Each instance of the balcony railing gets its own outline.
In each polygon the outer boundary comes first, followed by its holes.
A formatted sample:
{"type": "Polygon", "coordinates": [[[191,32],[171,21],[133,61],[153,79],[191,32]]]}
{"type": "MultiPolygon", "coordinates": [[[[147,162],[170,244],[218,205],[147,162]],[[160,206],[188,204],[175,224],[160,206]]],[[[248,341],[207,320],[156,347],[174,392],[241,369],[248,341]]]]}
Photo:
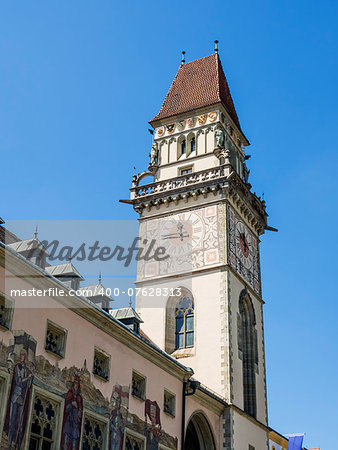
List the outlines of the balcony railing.
{"type": "Polygon", "coordinates": [[[188,174],[167,180],[159,181],[140,186],[134,186],[130,189],[132,194],[132,198],[136,199],[166,192],[171,192],[195,185],[204,184],[219,179],[225,178],[225,165],[216,167],[198,172],[188,174]]]}

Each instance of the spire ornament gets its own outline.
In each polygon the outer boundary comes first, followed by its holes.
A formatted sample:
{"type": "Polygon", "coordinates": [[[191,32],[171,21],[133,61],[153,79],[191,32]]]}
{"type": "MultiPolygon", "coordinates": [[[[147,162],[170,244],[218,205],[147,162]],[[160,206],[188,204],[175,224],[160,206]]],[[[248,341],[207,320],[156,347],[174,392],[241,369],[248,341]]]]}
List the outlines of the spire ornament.
{"type": "Polygon", "coordinates": [[[215,40],[214,43],[215,43],[214,52],[217,53],[218,53],[218,45],[219,41],[217,40],[215,40]]]}
{"type": "Polygon", "coordinates": [[[182,51],[182,54],[181,65],[185,64],[185,56],[186,52],[184,51],[182,51]]]}

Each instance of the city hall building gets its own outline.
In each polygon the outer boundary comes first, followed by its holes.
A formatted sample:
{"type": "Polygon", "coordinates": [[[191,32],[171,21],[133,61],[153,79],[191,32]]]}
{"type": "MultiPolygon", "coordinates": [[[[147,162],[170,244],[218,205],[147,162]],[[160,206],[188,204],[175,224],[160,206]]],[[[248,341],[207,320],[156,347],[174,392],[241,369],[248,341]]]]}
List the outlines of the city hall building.
{"type": "Polygon", "coordinates": [[[2,225],[0,231],[1,290],[0,305],[0,429],[1,449],[120,450],[124,449],[247,450],[287,449],[287,439],[268,427],[263,314],[260,262],[260,238],[269,228],[265,202],[251,190],[245,150],[249,143],[241,127],[216,47],[215,54],[187,63],[183,60],[159,112],[150,122],[155,134],[147,170],[133,176],[129,200],[122,200],[133,207],[139,220],[139,237],[164,241],[171,258],[139,261],[135,285],[139,290],[135,307],[111,309],[111,295],[98,293],[102,287],[102,280],[89,288],[75,266],[75,260],[55,265],[48,264],[48,251],[37,237],[22,241],[2,225]],[[27,308],[27,298],[12,294],[14,289],[21,292],[34,289],[27,308]]]}

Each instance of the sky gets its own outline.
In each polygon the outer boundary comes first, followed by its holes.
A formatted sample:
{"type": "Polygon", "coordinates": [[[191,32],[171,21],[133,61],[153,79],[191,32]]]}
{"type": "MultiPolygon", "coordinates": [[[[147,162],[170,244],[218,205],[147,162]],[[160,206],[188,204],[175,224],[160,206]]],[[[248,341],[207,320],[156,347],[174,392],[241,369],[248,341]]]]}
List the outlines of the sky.
{"type": "Polygon", "coordinates": [[[147,168],[151,141],[148,122],[158,111],[180,64],[181,51],[186,50],[186,60],[190,61],[213,53],[213,40],[219,39],[220,56],[242,127],[252,146],[248,147],[251,184],[259,196],[264,192],[271,226],[278,228],[278,233],[268,232],[262,237],[261,256],[264,306],[269,425],[282,433],[306,433],[305,446],[331,450],[336,447],[338,357],[337,296],[338,214],[337,210],[338,156],[335,130],[338,120],[337,106],[338,94],[337,82],[338,2],[325,0],[319,3],[312,0],[242,1],[147,2],[102,0],[98,2],[82,0],[50,2],[36,0],[32,2],[0,1],[0,125],[1,187],[0,216],[6,220],[135,220],[136,216],[131,207],[117,201],[128,198],[133,173],[147,168]]]}

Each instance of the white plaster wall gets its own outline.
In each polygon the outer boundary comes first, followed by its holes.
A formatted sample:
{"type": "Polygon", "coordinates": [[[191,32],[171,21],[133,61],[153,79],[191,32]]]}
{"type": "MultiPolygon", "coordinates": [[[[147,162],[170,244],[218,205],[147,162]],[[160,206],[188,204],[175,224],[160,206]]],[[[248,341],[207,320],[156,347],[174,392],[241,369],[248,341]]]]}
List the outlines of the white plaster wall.
{"type": "Polygon", "coordinates": [[[257,450],[268,450],[268,436],[267,432],[263,428],[251,421],[246,418],[246,417],[235,411],[233,411],[234,441],[234,450],[247,450],[250,444],[252,446],[257,450]]]}

